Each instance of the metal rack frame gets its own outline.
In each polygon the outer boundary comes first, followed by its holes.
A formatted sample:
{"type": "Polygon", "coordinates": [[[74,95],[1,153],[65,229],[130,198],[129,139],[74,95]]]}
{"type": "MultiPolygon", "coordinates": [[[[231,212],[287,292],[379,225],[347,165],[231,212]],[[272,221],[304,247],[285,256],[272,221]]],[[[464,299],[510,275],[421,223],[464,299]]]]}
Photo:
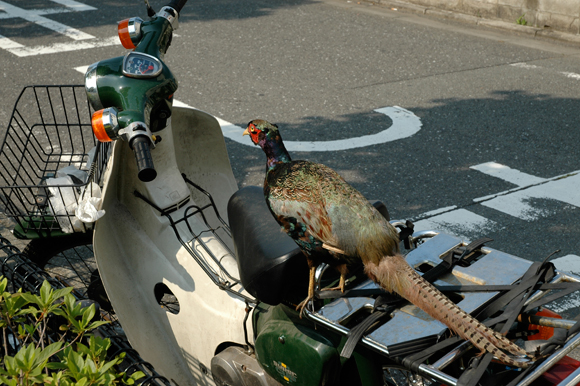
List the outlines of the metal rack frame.
{"type": "MultiPolygon", "coordinates": [[[[444,368],[465,354],[473,345],[465,340],[432,364],[420,364],[416,372],[424,377],[438,381],[450,386],[455,386],[459,383],[457,378],[444,372],[444,368]]],[[[580,345],[580,333],[568,338],[566,344],[550,356],[527,376],[519,382],[517,386],[528,386],[560,360],[580,345]]],[[[324,308],[313,311],[306,307],[304,311],[308,319],[341,335],[348,336],[351,330],[345,326],[329,319],[323,315],[324,308]]],[[[369,336],[362,336],[360,343],[369,348],[387,357],[393,356],[385,345],[369,336]]],[[[580,283],[580,277],[562,272],[557,272],[549,284],[567,283],[580,283]]],[[[413,233],[411,240],[415,245],[420,240],[436,236],[439,232],[433,231],[422,231],[413,233]]],[[[557,386],[575,386],[580,379],[580,369],[579,368],[557,386]]],[[[542,291],[538,289],[524,304],[529,305],[547,295],[551,290],[542,291]]],[[[317,268],[315,276],[318,289],[320,285],[321,278],[328,266],[324,264],[317,268]]],[[[576,322],[572,321],[563,321],[560,326],[569,328],[576,322]]]]}
{"type": "Polygon", "coordinates": [[[224,240],[219,234],[220,230],[224,232],[227,236],[231,238],[231,231],[228,225],[221,216],[211,194],[182,174],[182,176],[187,184],[203,194],[208,198],[209,202],[203,206],[199,206],[194,204],[189,205],[185,208],[183,217],[176,219],[172,216],[173,211],[165,211],[158,207],[140,192],[135,191],[134,195],[158,211],[160,214],[168,219],[177,239],[185,249],[214,283],[221,289],[231,293],[241,298],[248,303],[253,304],[259,303],[256,299],[243,293],[243,286],[241,282],[238,278],[233,277],[214,254],[211,249],[204,240],[202,236],[209,235],[213,236],[228,253],[235,257],[235,254],[224,240]],[[196,234],[189,223],[189,219],[197,215],[206,226],[206,230],[200,232],[196,234]],[[203,248],[204,252],[209,256],[215,265],[219,268],[219,272],[207,262],[205,257],[197,251],[195,247],[196,243],[203,248]],[[205,211],[211,211],[219,221],[220,225],[216,226],[212,226],[209,222],[205,211]],[[183,235],[177,227],[181,223],[185,224],[188,230],[188,235],[183,235]]]}

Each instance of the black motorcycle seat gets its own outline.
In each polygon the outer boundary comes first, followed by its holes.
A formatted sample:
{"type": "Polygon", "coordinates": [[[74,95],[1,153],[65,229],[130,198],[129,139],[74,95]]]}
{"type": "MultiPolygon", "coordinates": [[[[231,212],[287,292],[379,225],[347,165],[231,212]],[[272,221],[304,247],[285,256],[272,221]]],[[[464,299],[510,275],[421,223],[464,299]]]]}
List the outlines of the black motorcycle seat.
{"type": "MultiPolygon", "coordinates": [[[[239,267],[240,279],[245,289],[253,296],[261,301],[274,306],[290,296],[302,300],[306,295],[308,280],[308,268],[306,258],[293,240],[283,232],[266,205],[262,188],[257,186],[249,186],[241,189],[233,194],[228,203],[227,212],[235,250],[235,257],[239,267]]],[[[389,220],[389,215],[386,207],[380,200],[371,203],[389,220]]]]}
{"type": "Polygon", "coordinates": [[[295,242],[283,232],[266,205],[262,188],[255,186],[248,186],[239,190],[230,198],[227,209],[229,222],[235,249],[235,256],[238,263],[241,283],[251,295],[268,304],[275,305],[280,303],[285,297],[290,287],[294,287],[296,280],[304,276],[304,272],[308,271],[306,260],[295,242]]]}

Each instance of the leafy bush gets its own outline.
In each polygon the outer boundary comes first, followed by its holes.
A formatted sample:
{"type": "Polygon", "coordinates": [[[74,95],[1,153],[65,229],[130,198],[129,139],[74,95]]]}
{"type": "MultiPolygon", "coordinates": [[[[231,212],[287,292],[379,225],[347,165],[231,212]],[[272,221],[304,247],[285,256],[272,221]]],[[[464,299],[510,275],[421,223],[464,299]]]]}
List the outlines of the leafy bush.
{"type": "Polygon", "coordinates": [[[72,288],[53,289],[46,280],[42,285],[38,295],[23,292],[11,293],[7,292],[7,279],[0,276],[0,326],[2,334],[0,338],[0,382],[9,386],[42,384],[67,386],[72,385],[86,386],[91,385],[134,384],[136,380],[144,376],[143,372],[137,372],[129,376],[116,370],[114,366],[123,361],[124,353],[112,360],[107,360],[107,351],[111,344],[109,339],[102,338],[90,333],[107,322],[94,319],[96,311],[95,304],[85,307],[71,294],[72,288]]]}

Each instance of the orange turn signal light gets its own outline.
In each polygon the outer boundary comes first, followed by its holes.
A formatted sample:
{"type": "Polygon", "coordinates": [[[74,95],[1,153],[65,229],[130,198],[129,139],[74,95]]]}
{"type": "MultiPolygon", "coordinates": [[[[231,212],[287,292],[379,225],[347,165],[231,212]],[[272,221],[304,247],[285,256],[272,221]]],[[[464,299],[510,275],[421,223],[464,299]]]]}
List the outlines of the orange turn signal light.
{"type": "Polygon", "coordinates": [[[103,110],[100,110],[93,113],[91,122],[93,131],[97,139],[101,142],[110,142],[111,140],[108,136],[104,127],[103,118],[103,110]]]}
{"type": "Polygon", "coordinates": [[[135,49],[142,37],[141,24],[142,26],[143,20],[137,16],[132,18],[126,19],[118,23],[118,35],[121,42],[123,46],[127,49],[135,49]]]}
{"type": "Polygon", "coordinates": [[[112,107],[110,108],[102,109],[94,112],[92,116],[91,123],[94,135],[101,142],[109,142],[117,138],[117,134],[119,130],[119,127],[117,117],[117,110],[112,107]]]}
{"type": "Polygon", "coordinates": [[[131,50],[135,48],[135,45],[131,39],[131,35],[129,33],[129,19],[124,19],[126,20],[121,20],[117,26],[117,32],[119,35],[119,40],[121,40],[121,43],[126,49],[131,50]]]}
{"type": "Polygon", "coordinates": [[[136,47],[133,43],[129,32],[129,20],[131,19],[127,19],[120,21],[118,24],[118,35],[121,42],[124,48],[129,49],[133,49],[136,47]]]}

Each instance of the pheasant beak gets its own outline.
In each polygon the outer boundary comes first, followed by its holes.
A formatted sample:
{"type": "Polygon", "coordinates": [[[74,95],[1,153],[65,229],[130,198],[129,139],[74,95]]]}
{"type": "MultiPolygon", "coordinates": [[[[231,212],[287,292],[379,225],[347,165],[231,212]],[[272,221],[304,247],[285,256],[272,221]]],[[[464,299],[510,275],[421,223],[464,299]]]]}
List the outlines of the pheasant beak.
{"type": "Polygon", "coordinates": [[[242,135],[244,136],[246,135],[250,135],[250,133],[248,128],[246,128],[246,129],[243,133],[242,135]]]}

